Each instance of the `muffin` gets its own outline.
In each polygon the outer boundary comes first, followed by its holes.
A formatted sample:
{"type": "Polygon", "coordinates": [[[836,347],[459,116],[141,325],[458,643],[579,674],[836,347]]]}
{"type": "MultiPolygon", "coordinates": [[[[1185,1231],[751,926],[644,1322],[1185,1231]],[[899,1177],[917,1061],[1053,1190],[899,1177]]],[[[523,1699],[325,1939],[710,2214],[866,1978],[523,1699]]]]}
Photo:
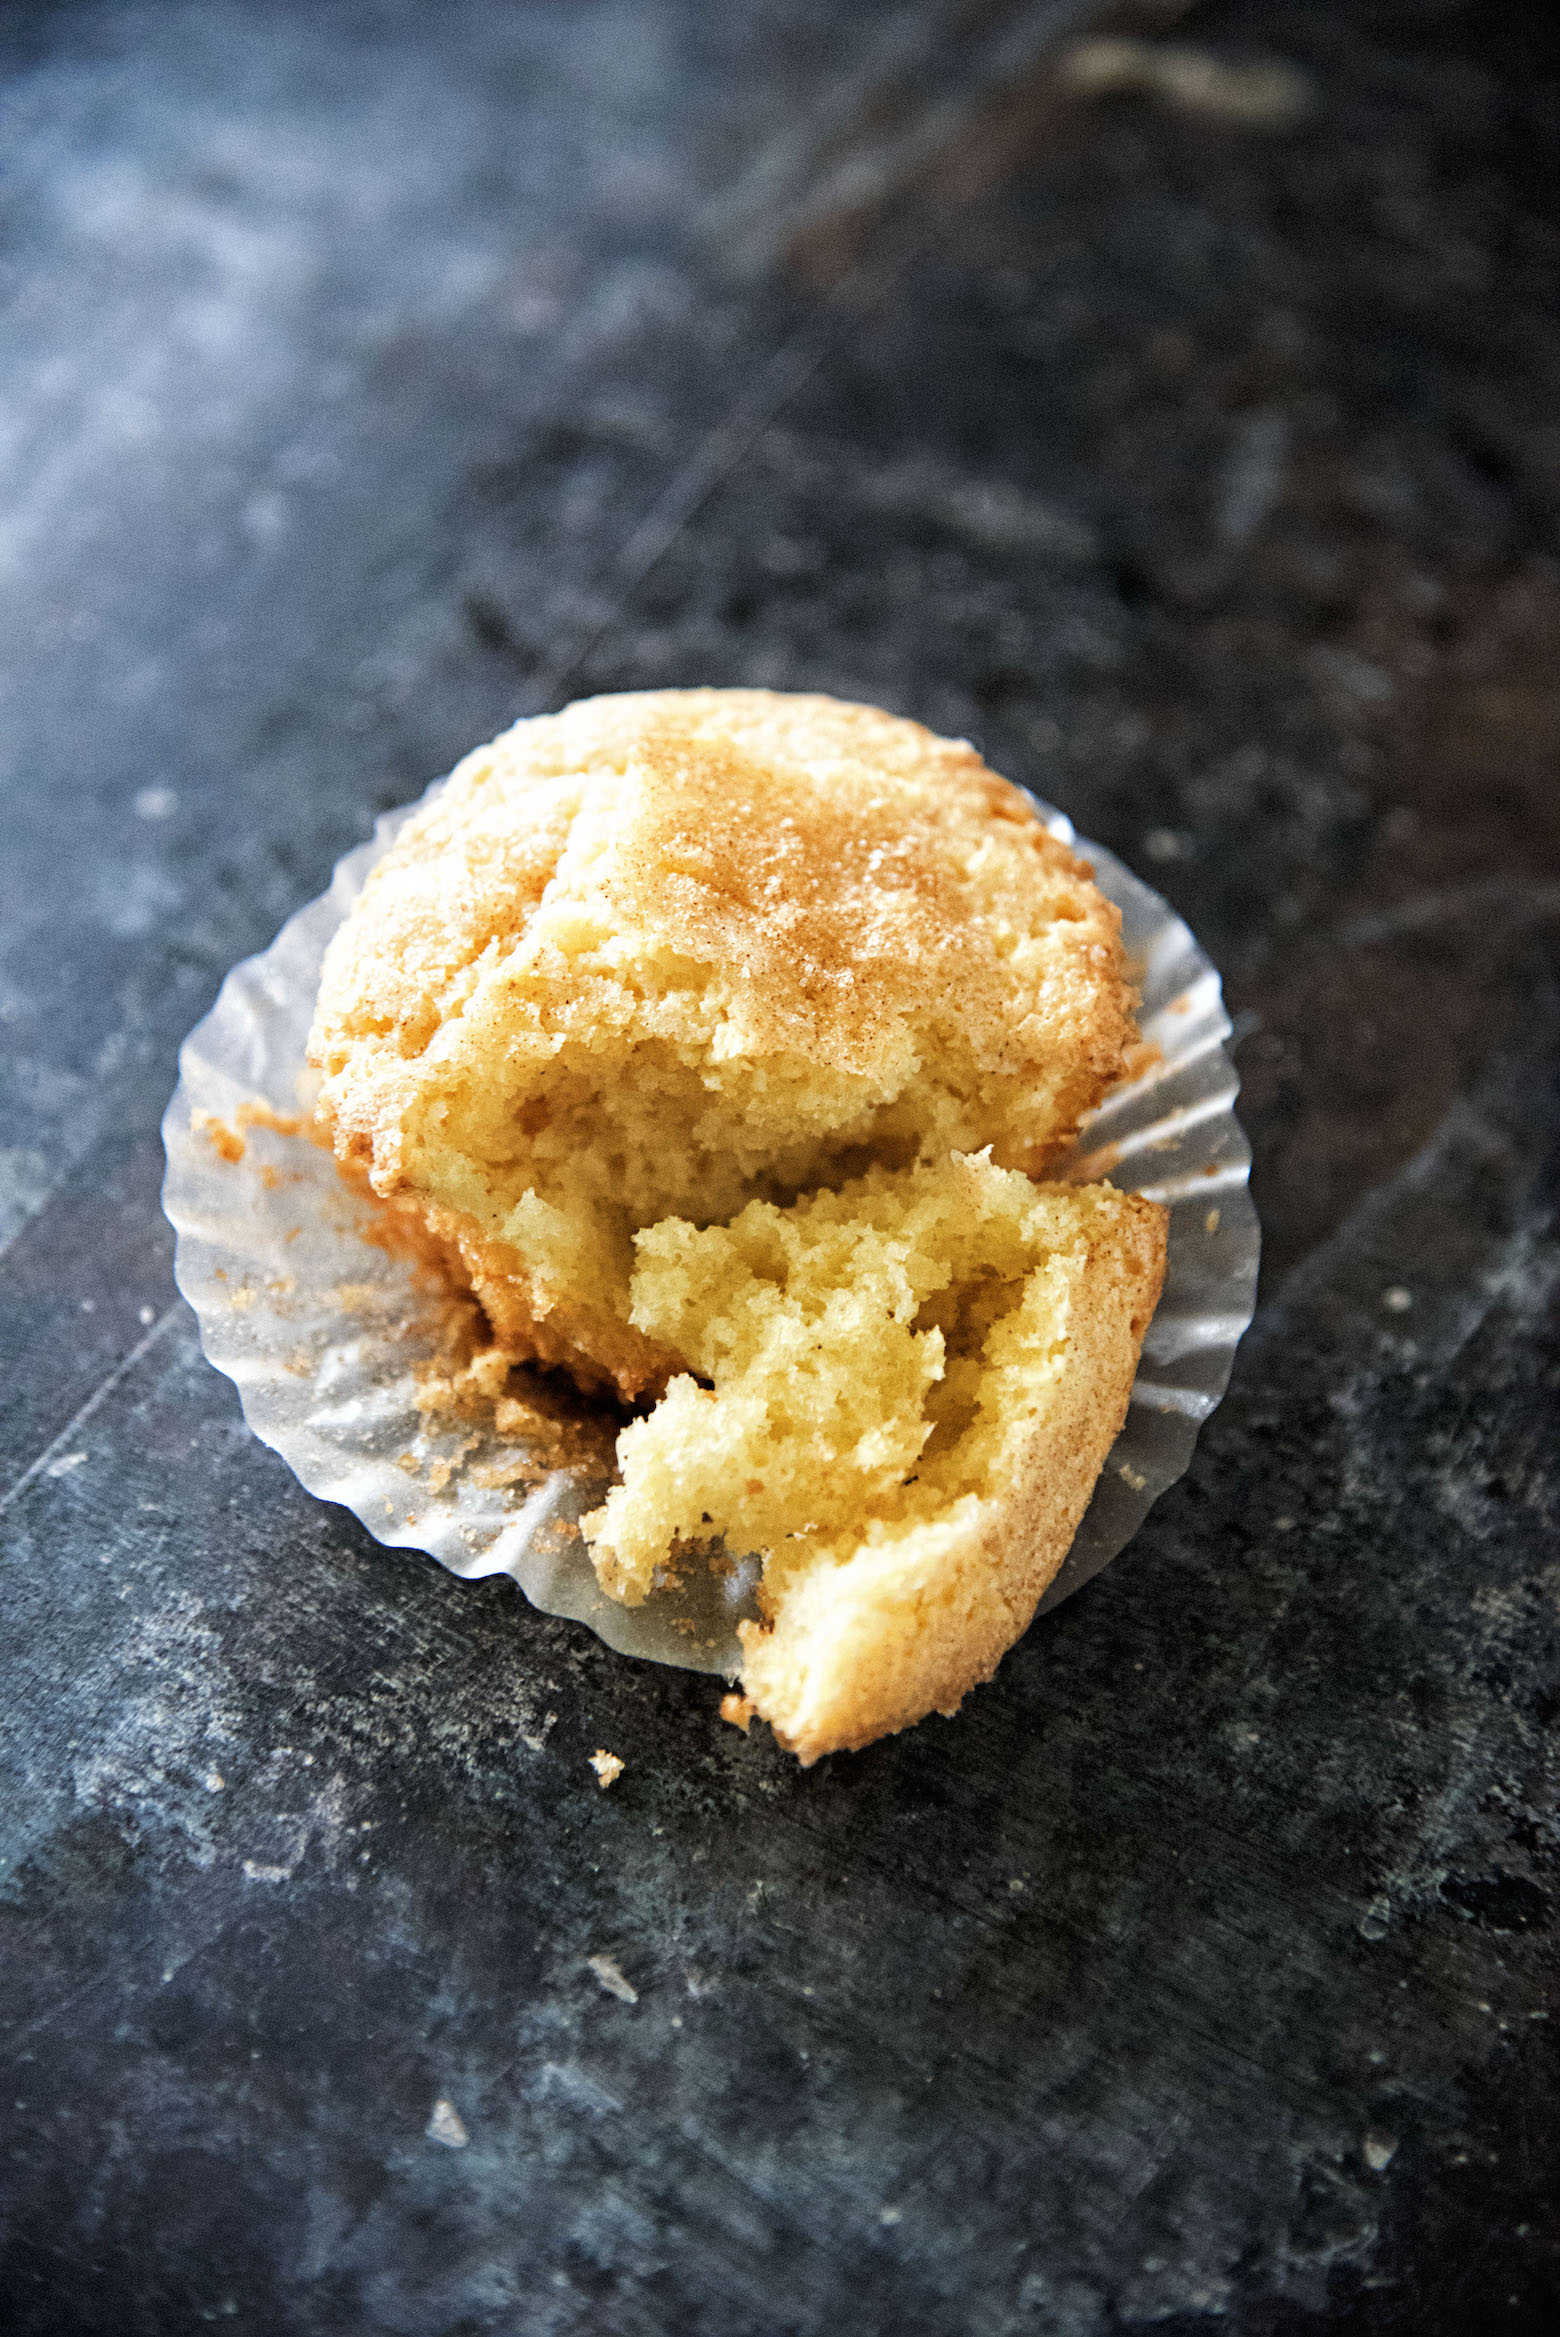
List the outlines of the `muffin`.
{"type": "Polygon", "coordinates": [[[876,710],[812,696],[704,690],[599,698],[518,726],[465,761],[384,855],[326,956],[311,1043],[322,1127],[345,1167],[419,1224],[480,1302],[493,1336],[488,1387],[513,1363],[537,1362],[645,1412],[618,1439],[622,1480],[585,1528],[604,1588],[634,1600],[716,1537],[729,1553],[762,1552],[764,1625],[745,1627],[745,1690],[804,1760],[951,1706],[1020,1633],[1063,1556],[1120,1421],[1163,1269],[1164,1212],[1108,1189],[1036,1184],[1122,1070],[1134,1029],[1116,912],[1017,790],[987,770],[973,749],[876,710]]]}

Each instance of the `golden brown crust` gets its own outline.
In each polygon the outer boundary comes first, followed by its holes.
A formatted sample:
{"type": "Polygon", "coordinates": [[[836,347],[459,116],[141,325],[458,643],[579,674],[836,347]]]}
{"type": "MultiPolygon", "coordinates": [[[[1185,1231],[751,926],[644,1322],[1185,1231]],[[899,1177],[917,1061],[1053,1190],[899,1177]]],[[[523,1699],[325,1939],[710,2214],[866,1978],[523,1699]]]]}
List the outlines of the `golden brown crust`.
{"type": "Polygon", "coordinates": [[[792,1055],[896,1087],[911,1033],[936,1043],[959,1032],[982,1073],[1029,1083],[1021,1109],[1029,1151],[1057,1147],[1119,1072],[1131,1029],[1118,915],[1024,797],[967,746],[870,707],[754,689],[674,689],[585,703],[520,725],[471,757],[382,859],[328,956],[311,1046],[340,1124],[396,1157],[382,1119],[412,1088],[403,1071],[472,1006],[473,982],[507,971],[513,1013],[562,1036],[589,1006],[619,1003],[603,967],[567,953],[566,917],[554,913],[530,954],[522,949],[539,912],[604,906],[643,970],[690,972],[676,1037],[707,1041],[710,1057],[792,1055]],[[567,850],[593,809],[607,810],[611,832],[567,866],[567,850]]]}
{"type": "Polygon", "coordinates": [[[500,987],[514,1025],[555,1041],[633,1009],[675,1043],[696,1045],[715,1071],[729,1058],[795,1057],[894,1096],[928,1047],[954,1046],[999,1089],[984,1107],[1002,1125],[964,1130],[1033,1172],[1118,1076],[1132,1027],[1115,911],[1018,790],[986,769],[972,748],[870,708],[750,691],[684,691],[593,701],[520,726],[468,759],[378,865],[327,958],[309,1054],[326,1073],[325,1107],[347,1140],[367,1140],[381,1185],[401,1169],[400,1118],[432,1073],[422,1060],[437,1037],[462,1068],[461,1023],[478,1022],[477,1045],[492,1036],[475,993],[500,987]],[[577,924],[599,909],[630,951],[610,968],[571,950],[577,924]],[[609,831],[567,859],[594,810],[609,831]],[[665,981],[663,997],[643,996],[647,972],[665,981]]]}
{"type": "Polygon", "coordinates": [[[1070,1294],[1067,1368],[996,1494],[967,1503],[904,1540],[862,1549],[839,1565],[821,1564],[787,1587],[767,1628],[743,1623],[742,1691],[804,1767],[828,1752],[858,1749],[935,1711],[951,1716],[969,1689],[992,1677],[1003,1655],[1023,1633],[1071,1545],[1101,1468],[1125,1418],[1142,1338],[1162,1291],[1168,1212],[1135,1196],[1122,1196],[1116,1237],[1092,1242],[1075,1269],[1070,1294]]]}

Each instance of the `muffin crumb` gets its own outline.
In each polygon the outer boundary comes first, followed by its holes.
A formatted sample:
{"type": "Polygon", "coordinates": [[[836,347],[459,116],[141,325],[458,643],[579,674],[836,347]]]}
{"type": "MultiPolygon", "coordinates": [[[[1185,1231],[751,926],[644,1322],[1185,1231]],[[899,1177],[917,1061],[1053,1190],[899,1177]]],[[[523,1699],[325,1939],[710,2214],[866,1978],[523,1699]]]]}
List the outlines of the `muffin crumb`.
{"type": "Polygon", "coordinates": [[[191,1114],[191,1124],[195,1132],[204,1136],[221,1159],[232,1166],[244,1160],[246,1148],[244,1139],[217,1114],[205,1108],[198,1108],[191,1114]]]}

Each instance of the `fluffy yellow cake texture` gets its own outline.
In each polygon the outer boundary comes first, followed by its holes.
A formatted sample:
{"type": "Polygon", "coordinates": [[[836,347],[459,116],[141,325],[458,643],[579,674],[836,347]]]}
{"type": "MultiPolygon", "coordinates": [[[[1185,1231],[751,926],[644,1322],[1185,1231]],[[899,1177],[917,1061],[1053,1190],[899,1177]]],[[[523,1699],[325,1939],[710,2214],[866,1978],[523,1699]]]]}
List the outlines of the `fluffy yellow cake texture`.
{"type": "Polygon", "coordinates": [[[988,1159],[955,1154],[949,1162],[866,1176],[783,1209],[753,1201],[725,1228],[667,1221],[637,1236],[633,1319],[690,1361],[656,1408],[619,1437],[620,1482],[587,1524],[604,1586],[622,1599],[642,1599],[683,1547],[717,1534],[729,1552],[763,1552],[763,1626],[742,1624],[745,1692],[804,1762],[955,1707],[1023,1631],[1069,1546],[1127,1406],[1143,1333],[1159,1292],[1164,1260],[1164,1211],[1106,1187],[1040,1186],[988,1159]]]}
{"type": "Polygon", "coordinates": [[[1133,1029],[1116,912],[1020,795],[970,748],[868,707],[755,691],[685,691],[600,698],[524,723],[469,757],[381,860],[326,956],[309,1055],[322,1075],[319,1117],[345,1166],[423,1221],[478,1296],[502,1356],[565,1367],[580,1385],[658,1406],[619,1439],[623,1481],[590,1526],[598,1572],[616,1596],[637,1598],[700,1537],[765,1552],[768,1629],[747,1634],[747,1692],[805,1759],[946,1706],[1012,1642],[1061,1555],[1117,1426],[1162,1256],[1163,1214],[1104,1190],[1034,1186],[1122,1069],[1133,1029]],[[882,1663],[864,1665],[872,1605],[825,1600],[824,1584],[904,1569],[897,1624],[881,1601],[882,1663]],[[1047,1365],[1017,1327],[1032,1304],[1050,1325],[1047,1365]],[[815,1355],[788,1400],[775,1376],[791,1349],[815,1355]],[[966,1588],[932,1597],[933,1546],[966,1588]],[[925,1659],[891,1654],[915,1611],[925,1659]],[[829,1688],[819,1633],[839,1640],[829,1688]]]}

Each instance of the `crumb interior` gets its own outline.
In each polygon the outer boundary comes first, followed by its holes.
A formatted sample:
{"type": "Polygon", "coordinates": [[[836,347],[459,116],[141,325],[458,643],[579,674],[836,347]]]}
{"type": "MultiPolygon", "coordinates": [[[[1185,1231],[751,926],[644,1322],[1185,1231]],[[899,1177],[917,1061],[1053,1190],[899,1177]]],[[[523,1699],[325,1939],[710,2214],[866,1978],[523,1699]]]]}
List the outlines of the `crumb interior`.
{"type": "Polygon", "coordinates": [[[687,1547],[718,1536],[732,1554],[761,1553],[769,1603],[798,1571],[911,1531],[1001,1483],[1004,1454],[1044,1409],[1065,1354],[1063,1259],[1100,1237],[1106,1204],[1089,1188],[1038,1185],[978,1154],[893,1171],[877,1166],[839,1190],[815,1192],[785,1207],[753,1201],[724,1226],[667,1219],[637,1234],[630,1301],[635,1325],[690,1360],[651,1413],[627,1426],[617,1442],[621,1481],[584,1524],[600,1580],[613,1597],[638,1603],[687,1547]]]}

